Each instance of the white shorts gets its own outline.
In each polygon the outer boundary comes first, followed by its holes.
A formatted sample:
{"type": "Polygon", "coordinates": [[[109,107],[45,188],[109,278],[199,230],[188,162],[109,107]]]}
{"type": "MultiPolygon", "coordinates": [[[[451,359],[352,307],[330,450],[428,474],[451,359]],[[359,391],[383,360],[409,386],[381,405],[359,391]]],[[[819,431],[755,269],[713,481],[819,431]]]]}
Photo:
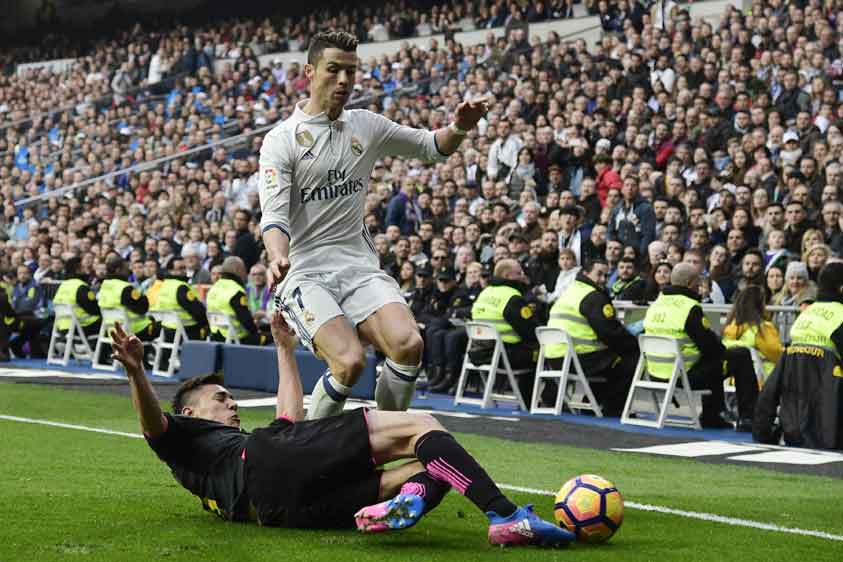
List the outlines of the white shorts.
{"type": "Polygon", "coordinates": [[[330,272],[297,272],[286,278],[276,291],[273,306],[280,309],[286,321],[306,347],[314,351],[313,339],[322,325],[335,317],[344,316],[355,327],[385,305],[394,302],[407,305],[396,281],[381,270],[366,266],[355,265],[346,267],[330,272]]]}

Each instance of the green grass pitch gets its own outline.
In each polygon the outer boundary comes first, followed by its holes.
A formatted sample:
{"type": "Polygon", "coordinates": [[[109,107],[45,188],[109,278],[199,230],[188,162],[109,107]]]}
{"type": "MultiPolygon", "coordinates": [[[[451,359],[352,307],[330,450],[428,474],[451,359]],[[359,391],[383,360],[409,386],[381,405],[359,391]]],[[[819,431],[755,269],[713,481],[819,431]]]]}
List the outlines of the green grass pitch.
{"type": "MultiPolygon", "coordinates": [[[[413,529],[392,535],[366,536],[353,532],[292,531],[224,522],[202,511],[198,501],[180,487],[141,439],[0,420],[0,501],[0,561],[235,561],[419,561],[527,560],[616,561],[843,561],[843,542],[627,509],[623,527],[607,545],[593,546],[575,544],[567,550],[501,549],[487,545],[485,517],[455,492],[413,529]]],[[[540,444],[528,444],[464,434],[457,436],[500,483],[547,490],[558,488],[568,477],[589,471],[613,480],[627,500],[843,535],[843,481],[833,479],[777,473],[760,469],[699,463],[695,461],[540,444]]],[[[40,419],[135,433],[139,430],[128,397],[0,383],[0,414],[40,419]]],[[[535,503],[542,516],[552,517],[552,497],[511,492],[514,502],[535,503]]],[[[271,409],[241,410],[244,426],[251,429],[271,420],[271,409]]]]}

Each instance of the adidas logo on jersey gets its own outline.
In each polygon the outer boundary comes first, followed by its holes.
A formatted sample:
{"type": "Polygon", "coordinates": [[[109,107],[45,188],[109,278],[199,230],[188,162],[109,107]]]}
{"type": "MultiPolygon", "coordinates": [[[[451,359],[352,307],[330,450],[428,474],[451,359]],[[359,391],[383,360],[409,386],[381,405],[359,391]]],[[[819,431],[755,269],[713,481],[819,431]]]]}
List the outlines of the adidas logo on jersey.
{"type": "Polygon", "coordinates": [[[315,158],[315,156],[310,149],[302,156],[301,161],[313,159],[315,158]]]}

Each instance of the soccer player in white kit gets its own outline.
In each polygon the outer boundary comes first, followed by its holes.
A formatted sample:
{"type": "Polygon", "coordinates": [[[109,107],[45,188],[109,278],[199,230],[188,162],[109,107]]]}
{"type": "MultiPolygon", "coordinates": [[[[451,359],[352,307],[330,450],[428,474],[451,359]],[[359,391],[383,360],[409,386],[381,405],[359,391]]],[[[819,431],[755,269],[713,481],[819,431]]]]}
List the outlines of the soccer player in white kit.
{"type": "Polygon", "coordinates": [[[292,115],[268,133],[261,148],[259,192],[262,212],[261,231],[269,256],[268,281],[276,289],[274,301],[303,343],[328,363],[329,370],[314,387],[307,418],[314,419],[341,413],[347,397],[366,363],[361,339],[372,344],[387,357],[374,394],[380,410],[407,410],[413,395],[424,346],[416,324],[395,280],[381,271],[372,240],[363,224],[364,206],[374,162],[387,155],[420,158],[427,161],[441,161],[456,150],[467,133],[488,110],[485,101],[460,103],[451,125],[433,132],[401,126],[369,110],[345,110],[358,65],[356,37],[346,32],[330,31],[313,35],[304,72],[310,83],[310,98],[297,104],[292,115]]]}

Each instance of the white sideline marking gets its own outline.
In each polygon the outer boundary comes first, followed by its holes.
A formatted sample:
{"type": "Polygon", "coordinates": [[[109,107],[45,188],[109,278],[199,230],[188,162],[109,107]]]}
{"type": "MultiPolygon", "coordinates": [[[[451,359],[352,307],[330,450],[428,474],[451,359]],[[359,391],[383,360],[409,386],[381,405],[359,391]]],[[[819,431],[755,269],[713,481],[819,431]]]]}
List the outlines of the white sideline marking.
{"type": "Polygon", "coordinates": [[[614,448],[610,450],[623,452],[644,453],[691,458],[710,456],[728,456],[729,460],[749,462],[771,463],[801,465],[818,465],[843,462],[843,454],[827,451],[786,447],[753,443],[734,443],[722,441],[693,442],[635,448],[614,448]]]}
{"type": "MultiPolygon", "coordinates": [[[[413,413],[426,413],[450,417],[468,419],[487,419],[503,421],[512,421],[516,422],[521,421],[519,417],[490,416],[479,414],[475,414],[464,412],[442,411],[430,409],[424,409],[412,408],[406,411],[413,413]]],[[[238,406],[243,408],[260,407],[268,407],[275,406],[277,401],[277,397],[259,398],[238,400],[238,406]]],[[[356,399],[348,399],[343,409],[350,410],[360,407],[376,407],[375,401],[356,399]]],[[[304,405],[309,407],[310,401],[310,395],[304,396],[304,405]]]]}
{"type": "Polygon", "coordinates": [[[80,425],[57,422],[5,415],[0,415],[0,420],[12,421],[56,427],[68,429],[73,429],[97,433],[121,436],[135,438],[143,438],[144,435],[97,428],[80,425]]]}
{"type": "MultiPolygon", "coordinates": [[[[745,519],[730,517],[707,513],[683,510],[624,500],[624,506],[632,509],[674,515],[687,518],[770,531],[812,537],[834,541],[843,541],[843,535],[838,535],[822,531],[787,527],[745,519]]],[[[5,415],[0,415],[0,420],[14,421],[41,425],[135,438],[143,438],[142,434],[128,433],[79,425],[5,415]]],[[[507,484],[497,484],[501,489],[553,497],[556,493],[552,491],[507,484]]]]}
{"type": "MultiPolygon", "coordinates": [[[[645,511],[674,515],[682,517],[757,529],[818,538],[835,541],[843,541],[843,535],[838,535],[822,531],[787,527],[745,519],[730,517],[707,513],[683,510],[647,504],[624,500],[624,507],[645,511]]],[[[550,496],[555,496],[555,492],[551,491],[505,484],[498,484],[500,488],[506,490],[550,496]]]]}
{"type": "Polygon", "coordinates": [[[124,375],[100,373],[72,373],[67,371],[55,370],[31,369],[0,368],[0,377],[5,378],[40,378],[53,377],[73,379],[94,380],[127,380],[124,375]]]}

